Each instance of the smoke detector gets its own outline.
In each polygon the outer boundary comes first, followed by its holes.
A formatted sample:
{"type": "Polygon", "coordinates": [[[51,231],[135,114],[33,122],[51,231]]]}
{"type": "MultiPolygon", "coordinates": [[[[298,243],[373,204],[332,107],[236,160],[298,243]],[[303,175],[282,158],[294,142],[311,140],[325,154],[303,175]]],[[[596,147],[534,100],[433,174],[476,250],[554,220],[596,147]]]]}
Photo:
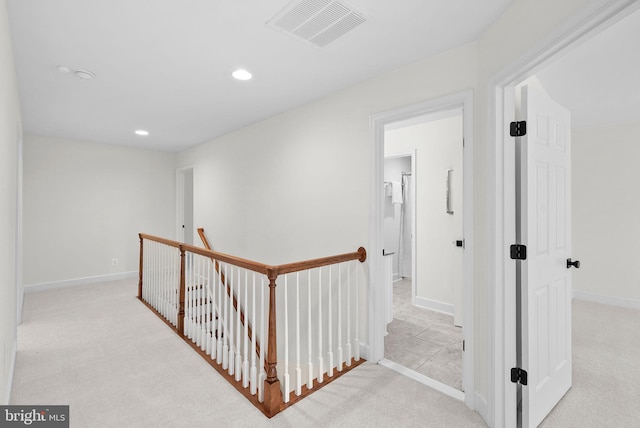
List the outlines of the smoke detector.
{"type": "Polygon", "coordinates": [[[91,80],[95,78],[97,76],[93,72],[85,70],[75,70],[74,73],[75,76],[83,80],[91,80]]]}
{"type": "Polygon", "coordinates": [[[61,73],[66,74],[72,74],[76,77],[83,80],[91,80],[96,77],[95,73],[85,70],[81,70],[73,69],[69,67],[63,65],[59,65],[55,68],[61,73]]]}
{"type": "Polygon", "coordinates": [[[364,15],[342,1],[332,0],[296,0],[267,22],[267,26],[280,32],[291,36],[299,40],[320,48],[326,47],[367,21],[364,15]]]}

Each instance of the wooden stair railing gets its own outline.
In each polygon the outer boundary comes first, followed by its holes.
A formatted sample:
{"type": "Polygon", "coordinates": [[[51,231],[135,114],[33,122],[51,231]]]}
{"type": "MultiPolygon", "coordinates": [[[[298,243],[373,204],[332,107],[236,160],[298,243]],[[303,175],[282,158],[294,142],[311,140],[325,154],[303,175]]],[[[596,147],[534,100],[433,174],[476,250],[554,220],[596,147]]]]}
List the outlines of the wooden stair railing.
{"type": "MultiPolygon", "coordinates": [[[[233,306],[236,311],[240,310],[240,320],[243,325],[247,322],[248,324],[248,331],[249,339],[251,340],[253,336],[253,329],[251,324],[246,319],[244,311],[239,305],[237,297],[233,291],[231,286],[228,282],[223,272],[221,272],[219,264],[217,260],[212,259],[214,262],[215,271],[219,276],[222,283],[226,285],[226,291],[229,297],[232,297],[233,306]]],[[[211,251],[212,248],[206,236],[203,228],[198,228],[197,231],[200,238],[203,244],[206,249],[211,251]]],[[[257,340],[256,350],[259,355],[260,352],[260,342],[258,338],[257,340]]]]}
{"type": "MultiPolygon", "coordinates": [[[[316,378],[309,377],[308,384],[300,388],[300,376],[298,367],[298,383],[295,396],[289,399],[289,389],[283,391],[277,370],[278,359],[276,309],[276,280],[280,276],[309,270],[308,294],[310,300],[312,286],[310,269],[317,269],[321,276],[322,267],[342,264],[357,260],[363,263],[366,259],[366,250],[361,247],[355,252],[294,263],[272,266],[201,248],[141,233],[140,237],[140,267],[138,289],[138,298],[169,325],[195,350],[239,391],[267,416],[271,417],[323,386],[329,383],[363,362],[358,351],[355,356],[346,361],[346,368],[342,367],[343,357],[339,355],[338,369],[335,373],[330,365],[326,378],[322,373],[316,378]],[[244,339],[244,365],[234,367],[232,362],[225,368],[225,359],[221,360],[220,352],[217,352],[217,360],[212,356],[215,351],[215,340],[208,331],[205,338],[199,343],[187,336],[185,329],[185,303],[188,286],[186,282],[187,270],[187,253],[192,264],[196,265],[196,257],[209,261],[209,266],[213,265],[220,281],[218,286],[226,290],[225,302],[232,299],[238,319],[243,311],[238,298],[234,294],[233,286],[224,278],[219,262],[237,269],[253,272],[253,317],[256,312],[255,299],[259,289],[263,299],[265,289],[256,288],[255,274],[264,275],[269,283],[263,282],[268,288],[267,307],[268,315],[261,314],[262,340],[266,339],[266,359],[263,352],[257,351],[262,362],[257,366],[259,371],[264,367],[265,372],[258,376],[256,381],[254,367],[251,367],[252,374],[251,386],[247,378],[247,338],[244,339]],[[161,262],[168,259],[177,272],[168,272],[161,262]],[[176,275],[180,277],[177,282],[172,282],[176,275]],[[161,256],[151,254],[160,251],[161,256]],[[253,390],[256,382],[258,391],[253,390]],[[268,326],[264,333],[265,321],[268,326]],[[213,348],[210,356],[209,347],[213,348]],[[179,268],[176,267],[179,257],[179,268]]],[[[222,330],[225,342],[233,340],[234,331],[233,322],[234,314],[232,309],[229,315],[225,308],[222,326],[218,320],[217,328],[222,330]],[[232,326],[228,330],[228,320],[232,326]]],[[[218,299],[217,305],[210,304],[211,310],[216,311],[218,318],[222,313],[222,300],[218,299]]],[[[243,316],[242,323],[246,334],[250,320],[243,316]]],[[[236,358],[240,359],[240,343],[235,343],[236,358]]],[[[248,302],[246,273],[244,299],[248,302]]],[[[236,324],[237,338],[240,337],[240,323],[236,324]]],[[[189,293],[198,288],[189,284],[189,293]]],[[[215,318],[205,314],[207,322],[215,318]]],[[[288,373],[285,369],[286,383],[288,387],[288,373]]],[[[231,346],[229,356],[233,355],[233,342],[231,346]]],[[[331,276],[329,282],[329,297],[331,292],[331,276]]],[[[358,349],[359,343],[356,335],[355,344],[358,349]]],[[[323,286],[322,281],[318,279],[319,287],[323,286]]],[[[204,306],[210,303],[203,298],[204,306]]],[[[337,281],[341,280],[339,268],[337,281]]],[[[338,341],[340,341],[340,329],[338,329],[338,341]]],[[[347,348],[351,348],[351,342],[347,342],[347,348]]],[[[284,353],[284,357],[287,362],[288,354],[284,353]]],[[[329,310],[331,310],[331,299],[329,299],[329,310]]],[[[288,307],[284,311],[285,321],[288,307]]],[[[221,335],[217,337],[219,347],[221,335]]],[[[338,296],[338,306],[342,302],[338,296]]],[[[265,312],[265,307],[261,306],[261,311],[265,312]]],[[[301,347],[298,340],[298,353],[301,347]]],[[[205,291],[204,281],[201,289],[205,291]]],[[[242,289],[238,283],[238,292],[242,289]]],[[[338,317],[342,316],[338,308],[338,317]]],[[[257,339],[251,341],[254,346],[257,339]]],[[[340,355],[341,342],[338,347],[340,355]]],[[[300,292],[297,287],[298,298],[300,292]]]]}

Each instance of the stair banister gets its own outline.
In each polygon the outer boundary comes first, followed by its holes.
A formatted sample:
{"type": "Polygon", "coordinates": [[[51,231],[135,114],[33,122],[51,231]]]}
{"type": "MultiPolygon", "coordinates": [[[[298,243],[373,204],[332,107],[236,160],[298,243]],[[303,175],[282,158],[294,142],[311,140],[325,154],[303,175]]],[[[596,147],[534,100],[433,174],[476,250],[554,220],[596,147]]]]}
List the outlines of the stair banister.
{"type": "MultiPolygon", "coordinates": [[[[279,276],[308,270],[308,285],[311,287],[311,269],[337,265],[354,260],[362,262],[366,261],[366,251],[362,246],[355,252],[305,261],[274,266],[259,263],[222,253],[145,234],[139,234],[140,242],[140,268],[138,288],[138,298],[160,316],[186,341],[223,375],[233,385],[269,417],[273,416],[318,388],[332,381],[342,374],[342,355],[339,356],[340,364],[337,375],[333,376],[333,368],[330,366],[329,378],[324,382],[322,351],[322,329],[321,320],[319,325],[318,348],[320,354],[318,358],[320,373],[315,381],[312,377],[313,367],[311,359],[312,350],[310,341],[308,345],[309,371],[309,379],[300,392],[300,385],[295,394],[288,403],[284,403],[277,367],[278,350],[277,345],[277,317],[276,298],[277,280],[279,276]],[[267,340],[265,353],[258,351],[261,362],[255,371],[262,371],[263,366],[265,371],[255,375],[259,380],[258,385],[259,393],[257,398],[255,389],[248,387],[246,379],[247,370],[245,366],[248,364],[246,356],[248,342],[245,337],[244,344],[245,360],[242,367],[238,366],[235,370],[242,371],[242,382],[236,382],[238,379],[217,367],[220,363],[218,351],[215,358],[207,356],[208,346],[196,345],[195,340],[199,343],[202,332],[197,333],[199,339],[189,340],[185,337],[185,323],[188,321],[190,327],[202,328],[203,315],[198,319],[192,319],[190,314],[185,314],[185,304],[187,287],[186,280],[187,267],[193,275],[191,260],[197,255],[212,261],[218,275],[216,281],[220,280],[218,291],[225,289],[232,292],[229,296],[235,307],[237,317],[244,316],[239,302],[230,287],[222,277],[222,264],[231,266],[232,272],[235,266],[238,270],[238,292],[241,288],[239,268],[261,274],[268,279],[268,285],[263,280],[261,290],[268,286],[267,332],[262,331],[262,340],[267,340]],[[153,259],[149,259],[159,243],[177,249],[174,256],[179,256],[179,283],[171,287],[157,283],[159,270],[145,270],[145,256],[153,267],[153,259]],[[153,294],[151,299],[159,302],[163,307],[157,310],[153,307],[153,302],[145,302],[145,297],[148,293],[145,281],[149,283],[152,292],[157,289],[165,295],[153,294]],[[145,240],[155,241],[148,244],[149,256],[145,254],[145,240]],[[167,292],[172,300],[167,302],[167,292]],[[144,272],[149,273],[149,278],[144,276],[144,272]],[[189,260],[189,268],[187,264],[187,255],[189,260]],[[167,311],[163,308],[174,308],[167,311]],[[169,319],[177,318],[174,322],[169,319]],[[220,269],[217,267],[220,261],[220,269]],[[262,364],[266,353],[266,358],[262,364]],[[196,326],[200,323],[200,327],[196,326]]],[[[196,293],[197,305],[206,305],[208,289],[211,278],[209,274],[201,274],[201,276],[190,276],[189,290],[196,293]]],[[[322,272],[319,268],[318,275],[319,309],[322,302],[322,272]]],[[[347,331],[347,355],[349,361],[346,366],[351,366],[351,336],[347,331]]],[[[245,271],[245,286],[244,291],[245,307],[248,303],[247,286],[248,278],[245,271]]],[[[357,335],[356,330],[356,357],[354,366],[360,364],[357,335]]],[[[211,316],[205,307],[198,307],[199,313],[206,314],[207,320],[211,316]]],[[[247,323],[245,327],[245,336],[249,331],[249,318],[241,320],[247,323]]],[[[349,302],[349,278],[347,278],[347,305],[349,302]]],[[[198,229],[204,243],[208,246],[202,230],[198,229]]],[[[172,268],[177,276],[178,266],[176,262],[172,268]]],[[[256,289],[254,285],[252,298],[255,302],[256,289]]],[[[350,316],[347,317],[347,325],[350,331],[350,316]]],[[[331,292],[331,275],[329,275],[329,292],[331,292]]],[[[311,323],[309,322],[308,333],[311,334],[311,323]]],[[[343,345],[339,332],[339,346],[343,345]]],[[[310,288],[307,298],[312,299],[310,288]]],[[[264,317],[260,327],[264,329],[264,317]]],[[[239,323],[237,329],[237,333],[241,332],[239,323]]],[[[339,291],[341,286],[339,276],[338,281],[339,291]]],[[[253,362],[250,372],[254,372],[253,362]]],[[[322,314],[319,312],[319,319],[322,320],[322,314]]],[[[356,307],[356,326],[358,325],[356,307]]],[[[254,275],[253,284],[257,284],[254,275]]],[[[298,292],[299,294],[299,281],[297,281],[298,292]]],[[[258,343],[251,343],[254,348],[258,343]]],[[[255,303],[252,308],[255,314],[255,303]]],[[[310,299],[307,306],[311,306],[310,299]]],[[[235,352],[240,352],[238,347],[235,352]]],[[[329,349],[329,355],[333,352],[329,349]]],[[[227,332],[224,336],[226,341],[227,332]]],[[[264,303],[261,307],[265,309],[264,303]]],[[[219,323],[217,329],[221,328],[219,323]]],[[[167,251],[167,256],[171,253],[167,251]]],[[[252,373],[251,378],[255,378],[252,373]]],[[[300,346],[298,342],[296,346],[300,346]]]]}

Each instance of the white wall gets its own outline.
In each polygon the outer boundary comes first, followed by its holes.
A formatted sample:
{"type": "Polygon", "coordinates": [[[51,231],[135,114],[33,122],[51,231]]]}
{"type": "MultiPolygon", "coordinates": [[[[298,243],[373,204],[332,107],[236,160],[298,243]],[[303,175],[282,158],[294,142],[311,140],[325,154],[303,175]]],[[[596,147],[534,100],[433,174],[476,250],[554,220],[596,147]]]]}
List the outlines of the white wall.
{"type": "Polygon", "coordinates": [[[416,170],[414,176],[417,193],[416,208],[417,270],[416,293],[417,303],[430,308],[435,308],[439,302],[451,307],[450,313],[453,314],[453,306],[457,303],[454,291],[455,282],[462,267],[462,250],[453,245],[454,240],[463,238],[462,223],[462,149],[463,127],[462,114],[450,117],[385,132],[385,156],[416,150],[416,170]],[[446,213],[446,173],[447,169],[453,169],[452,178],[452,200],[453,216],[446,213]]]}
{"type": "Polygon", "coordinates": [[[362,245],[366,246],[369,238],[369,212],[371,153],[369,138],[369,116],[375,113],[455,92],[475,85],[475,45],[470,44],[385,75],[318,101],[266,120],[181,153],[179,159],[179,166],[194,165],[196,227],[204,227],[214,247],[222,251],[273,264],[352,251],[362,245]]]}
{"type": "Polygon", "coordinates": [[[640,307],[640,243],[640,201],[638,190],[640,171],[638,164],[640,157],[640,121],[636,121],[586,129],[576,129],[572,130],[573,242],[573,258],[581,260],[581,268],[573,271],[573,285],[575,293],[587,293],[598,296],[622,299],[636,299],[636,306],[640,307]]]}
{"type": "Polygon", "coordinates": [[[18,186],[18,132],[21,119],[16,78],[6,10],[6,0],[0,0],[0,65],[0,144],[0,345],[0,404],[8,404],[16,349],[16,314],[17,300],[16,249],[18,186]]]}
{"type": "Polygon", "coordinates": [[[26,136],[24,144],[24,283],[30,285],[120,274],[137,271],[139,246],[138,233],[142,232],[171,238],[175,237],[175,176],[175,154],[163,152],[128,148],[117,146],[31,136],[26,136]],[[111,265],[114,258],[119,259],[116,266],[111,265]]]}

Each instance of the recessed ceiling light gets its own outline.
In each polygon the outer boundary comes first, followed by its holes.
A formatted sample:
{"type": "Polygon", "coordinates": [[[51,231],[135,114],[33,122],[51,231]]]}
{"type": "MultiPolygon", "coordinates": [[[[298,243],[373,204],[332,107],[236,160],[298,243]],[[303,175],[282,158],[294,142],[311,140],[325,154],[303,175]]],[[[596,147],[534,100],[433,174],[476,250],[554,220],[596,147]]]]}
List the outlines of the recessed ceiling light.
{"type": "Polygon", "coordinates": [[[148,136],[149,134],[149,132],[145,130],[140,129],[135,131],[135,134],[139,136],[148,136]]]}
{"type": "Polygon", "coordinates": [[[238,69],[233,72],[232,75],[235,79],[244,81],[252,79],[252,74],[246,70],[242,69],[238,69]]]}

